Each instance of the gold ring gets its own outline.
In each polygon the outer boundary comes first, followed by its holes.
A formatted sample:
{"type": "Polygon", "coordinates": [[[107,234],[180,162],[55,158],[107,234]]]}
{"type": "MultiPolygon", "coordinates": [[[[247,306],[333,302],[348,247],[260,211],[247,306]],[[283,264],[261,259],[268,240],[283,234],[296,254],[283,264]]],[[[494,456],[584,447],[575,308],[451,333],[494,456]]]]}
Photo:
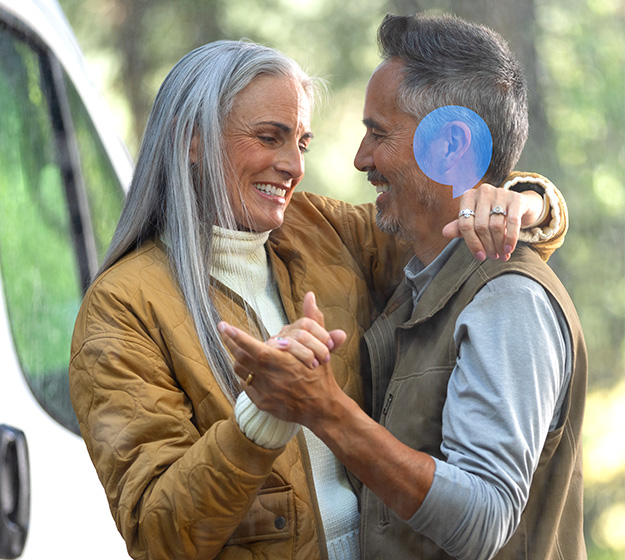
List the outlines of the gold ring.
{"type": "Polygon", "coordinates": [[[255,374],[251,373],[250,372],[247,378],[244,383],[245,386],[250,386],[253,380],[255,374]]]}

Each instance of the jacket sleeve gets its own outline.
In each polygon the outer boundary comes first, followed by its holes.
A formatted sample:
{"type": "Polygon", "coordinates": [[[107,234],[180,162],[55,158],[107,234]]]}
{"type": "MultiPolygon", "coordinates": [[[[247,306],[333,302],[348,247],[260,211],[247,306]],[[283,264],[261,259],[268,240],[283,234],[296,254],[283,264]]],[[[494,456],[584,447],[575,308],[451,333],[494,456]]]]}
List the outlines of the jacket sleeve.
{"type": "Polygon", "coordinates": [[[548,261],[550,257],[557,249],[563,245],[568,228],[568,210],[566,202],[562,194],[549,179],[536,173],[515,171],[508,176],[502,185],[504,189],[510,189],[520,192],[530,189],[543,195],[545,202],[545,222],[521,231],[520,240],[532,245],[544,261],[548,261]]]}
{"type": "Polygon", "coordinates": [[[270,472],[275,459],[284,449],[268,450],[254,444],[241,433],[232,415],[216,422],[201,436],[194,423],[191,403],[172,374],[167,355],[153,339],[150,327],[142,324],[136,313],[111,294],[92,296],[83,306],[75,329],[70,370],[71,396],[88,449],[106,493],[117,525],[134,559],[161,559],[214,558],[241,522],[270,472]],[[92,304],[97,297],[107,299],[105,304],[92,304]]]}
{"type": "MultiPolygon", "coordinates": [[[[376,209],[372,203],[353,206],[349,204],[307,193],[311,201],[334,227],[343,241],[362,268],[363,273],[371,288],[371,294],[377,306],[381,311],[403,277],[403,269],[413,254],[411,245],[395,236],[386,234],[380,231],[375,224],[376,209]]],[[[545,202],[545,210],[549,217],[546,225],[541,224],[521,231],[520,240],[531,244],[543,260],[547,261],[554,251],[563,244],[568,226],[568,211],[565,200],[557,188],[546,178],[539,174],[526,172],[513,172],[503,181],[502,188],[522,191],[531,188],[543,195],[545,202]]]]}

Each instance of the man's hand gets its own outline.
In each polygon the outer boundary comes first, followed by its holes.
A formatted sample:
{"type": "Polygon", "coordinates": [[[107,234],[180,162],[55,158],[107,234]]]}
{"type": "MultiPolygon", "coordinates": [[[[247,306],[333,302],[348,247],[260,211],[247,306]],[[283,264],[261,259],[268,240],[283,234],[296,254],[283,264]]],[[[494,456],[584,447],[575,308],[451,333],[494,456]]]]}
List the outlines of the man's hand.
{"type": "Polygon", "coordinates": [[[487,256],[494,259],[500,258],[505,261],[509,259],[516,246],[521,228],[535,223],[541,217],[544,202],[541,196],[534,191],[517,192],[500,188],[484,183],[477,188],[466,191],[461,199],[459,208],[473,210],[476,216],[458,218],[443,227],[443,235],[450,238],[464,237],[468,247],[478,260],[484,260],[487,256]],[[490,213],[496,207],[501,208],[506,214],[490,213]]]}
{"type": "MultiPolygon", "coordinates": [[[[219,327],[225,343],[235,359],[234,371],[244,381],[253,372],[252,382],[244,385],[244,389],[256,406],[280,419],[304,425],[313,431],[332,451],[336,457],[403,519],[409,519],[425,499],[434,478],[435,464],[431,456],[406,446],[361,410],[357,403],[344,393],[336,382],[328,362],[312,369],[291,353],[278,346],[273,347],[222,321],[219,327]]],[[[307,294],[308,301],[304,309],[307,321],[299,322],[299,326],[285,331],[300,336],[304,331],[319,343],[319,338],[311,334],[311,329],[326,342],[330,334],[323,329],[323,317],[315,304],[311,294],[307,294]],[[311,325],[308,321],[316,322],[317,327],[311,325]]],[[[308,337],[304,334],[300,340],[308,337]]]]}

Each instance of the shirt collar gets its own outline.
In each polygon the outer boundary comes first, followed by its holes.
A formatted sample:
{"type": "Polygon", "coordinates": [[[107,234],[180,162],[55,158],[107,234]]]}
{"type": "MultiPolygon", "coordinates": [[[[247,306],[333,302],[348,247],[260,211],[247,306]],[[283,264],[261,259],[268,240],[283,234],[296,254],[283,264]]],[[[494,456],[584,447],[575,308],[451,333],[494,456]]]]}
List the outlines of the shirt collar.
{"type": "Polygon", "coordinates": [[[421,295],[435,276],[438,274],[448,260],[455,249],[461,241],[461,239],[453,239],[442,251],[427,267],[415,256],[407,264],[404,269],[405,276],[408,284],[411,289],[413,302],[415,307],[421,295]]]}

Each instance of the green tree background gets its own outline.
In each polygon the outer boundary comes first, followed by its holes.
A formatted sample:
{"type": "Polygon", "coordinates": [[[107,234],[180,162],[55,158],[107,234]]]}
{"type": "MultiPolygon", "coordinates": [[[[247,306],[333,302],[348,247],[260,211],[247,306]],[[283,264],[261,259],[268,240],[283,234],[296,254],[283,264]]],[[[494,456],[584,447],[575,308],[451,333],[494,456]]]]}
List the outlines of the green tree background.
{"type": "Polygon", "coordinates": [[[593,560],[623,559],[625,552],[625,227],[625,9],[624,0],[366,0],[337,2],[324,0],[60,0],[86,54],[95,81],[101,86],[118,119],[119,128],[132,152],[136,152],[153,97],[164,76],[180,57],[195,47],[214,40],[248,38],[279,49],[302,63],[310,72],[328,79],[332,93],[317,113],[313,125],[316,137],[307,160],[307,174],[302,188],[355,202],[374,200],[374,191],[351,164],[363,131],[360,122],[366,81],[379,60],[374,35],[385,12],[407,14],[423,10],[452,13],[491,26],[506,37],[524,65],[530,87],[530,137],[518,169],[538,171],[550,177],[565,195],[569,205],[571,224],[566,243],[550,261],[575,300],[584,328],[590,356],[589,396],[585,424],[585,527],[589,556],[593,560]]]}

